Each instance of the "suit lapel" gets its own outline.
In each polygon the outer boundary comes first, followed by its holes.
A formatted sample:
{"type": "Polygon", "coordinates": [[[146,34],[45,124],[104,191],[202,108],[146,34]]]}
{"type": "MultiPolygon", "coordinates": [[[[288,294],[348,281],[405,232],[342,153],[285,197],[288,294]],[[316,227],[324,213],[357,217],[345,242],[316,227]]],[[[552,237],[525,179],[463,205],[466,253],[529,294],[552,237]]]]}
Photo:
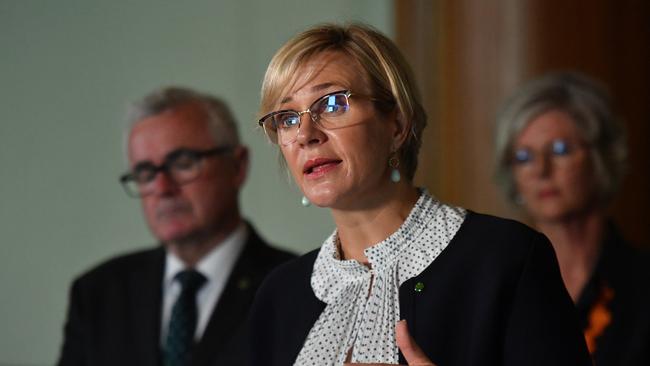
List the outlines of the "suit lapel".
{"type": "Polygon", "coordinates": [[[165,258],[165,250],[161,247],[153,251],[150,257],[143,266],[142,271],[132,278],[129,285],[130,296],[132,300],[130,314],[134,317],[127,322],[131,325],[130,333],[134,342],[128,347],[133,347],[139,365],[146,366],[156,366],[161,364],[160,349],[160,326],[161,318],[162,286],[165,258]]]}

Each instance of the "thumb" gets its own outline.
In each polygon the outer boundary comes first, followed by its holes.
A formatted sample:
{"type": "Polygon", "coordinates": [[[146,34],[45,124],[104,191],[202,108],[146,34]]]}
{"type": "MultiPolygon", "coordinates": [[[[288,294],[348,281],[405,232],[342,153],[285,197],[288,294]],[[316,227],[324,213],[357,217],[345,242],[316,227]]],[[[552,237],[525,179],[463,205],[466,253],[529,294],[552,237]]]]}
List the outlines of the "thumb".
{"type": "Polygon", "coordinates": [[[396,323],[396,340],[397,344],[409,366],[435,366],[416,343],[409,333],[406,320],[402,320],[396,323]]]}

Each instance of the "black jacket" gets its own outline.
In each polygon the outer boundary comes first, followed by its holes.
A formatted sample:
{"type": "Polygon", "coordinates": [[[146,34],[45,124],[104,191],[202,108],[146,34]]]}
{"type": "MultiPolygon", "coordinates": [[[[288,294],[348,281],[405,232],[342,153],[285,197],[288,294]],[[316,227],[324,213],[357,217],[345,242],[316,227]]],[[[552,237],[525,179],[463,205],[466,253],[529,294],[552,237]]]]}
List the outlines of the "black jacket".
{"type": "Polygon", "coordinates": [[[594,326],[591,318],[597,307],[610,315],[610,322],[599,331],[591,332],[596,336],[593,357],[596,366],[650,366],[650,253],[633,248],[623,238],[615,226],[610,222],[595,271],[581,294],[577,304],[579,316],[582,326],[586,329],[594,326]],[[605,288],[611,291],[611,298],[603,301],[601,297],[605,288]]]}
{"type": "MultiPolygon", "coordinates": [[[[156,366],[161,365],[160,334],[162,287],[165,259],[165,249],[159,247],[111,259],[83,275],[74,282],[70,294],[68,315],[61,355],[58,365],[63,366],[156,366]]],[[[201,339],[193,352],[191,366],[223,365],[239,365],[244,363],[245,351],[245,321],[256,291],[264,278],[272,268],[294,256],[286,252],[271,248],[249,227],[249,236],[244,248],[233,269],[201,339]]]]}
{"type": "MultiPolygon", "coordinates": [[[[591,365],[573,304],[563,284],[554,252],[548,240],[542,235],[516,222],[470,212],[455,237],[433,263],[418,276],[407,281],[400,286],[400,311],[417,343],[434,363],[440,366],[473,365],[510,365],[515,366],[550,365],[591,365]],[[420,293],[413,289],[418,281],[426,285],[420,293]]],[[[315,297],[310,284],[312,269],[318,251],[314,251],[281,266],[269,276],[258,292],[251,314],[251,330],[250,349],[252,365],[292,365],[302,347],[304,340],[326,305],[315,297]]]]}

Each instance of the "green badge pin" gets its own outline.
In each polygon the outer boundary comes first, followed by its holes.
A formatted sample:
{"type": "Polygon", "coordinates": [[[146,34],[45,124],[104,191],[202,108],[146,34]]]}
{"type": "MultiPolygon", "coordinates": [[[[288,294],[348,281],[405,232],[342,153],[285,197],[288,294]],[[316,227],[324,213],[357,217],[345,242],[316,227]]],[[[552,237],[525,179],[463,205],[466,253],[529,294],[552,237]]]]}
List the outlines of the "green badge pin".
{"type": "Polygon", "coordinates": [[[239,290],[245,290],[249,288],[251,284],[249,279],[245,277],[238,280],[240,281],[237,282],[237,286],[239,290]]]}
{"type": "Polygon", "coordinates": [[[416,292],[422,292],[425,286],[423,282],[417,282],[414,289],[415,289],[416,292]]]}

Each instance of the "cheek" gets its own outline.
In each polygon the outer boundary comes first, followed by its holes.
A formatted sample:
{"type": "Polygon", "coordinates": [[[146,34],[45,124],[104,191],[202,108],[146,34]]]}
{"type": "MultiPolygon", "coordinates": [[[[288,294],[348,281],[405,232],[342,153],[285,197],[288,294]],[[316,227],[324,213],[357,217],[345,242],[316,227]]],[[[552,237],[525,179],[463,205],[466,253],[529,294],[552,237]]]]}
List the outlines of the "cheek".
{"type": "Polygon", "coordinates": [[[592,167],[588,164],[584,164],[581,166],[576,166],[572,169],[568,169],[565,173],[564,180],[565,185],[572,195],[586,199],[590,199],[595,193],[597,188],[597,184],[592,167]]]}
{"type": "MultiPolygon", "coordinates": [[[[340,140],[340,144],[349,147],[341,150],[347,152],[345,157],[351,164],[351,174],[359,173],[376,172],[380,173],[388,167],[388,160],[390,153],[390,146],[391,142],[386,135],[380,134],[377,129],[373,128],[363,130],[355,134],[351,134],[348,138],[340,140]]],[[[370,126],[370,123],[363,126],[370,126]]]]}
{"type": "Polygon", "coordinates": [[[155,215],[155,206],[156,206],[154,197],[147,197],[143,199],[142,200],[141,204],[145,217],[150,221],[154,221],[155,215]]]}
{"type": "Polygon", "coordinates": [[[525,196],[528,192],[532,190],[532,183],[529,178],[517,168],[513,168],[512,173],[513,179],[515,184],[515,188],[518,193],[525,196]]]}
{"type": "Polygon", "coordinates": [[[156,206],[157,206],[155,197],[147,197],[142,200],[141,205],[145,220],[150,228],[155,231],[155,228],[161,226],[162,222],[156,218],[156,206]]]}
{"type": "Polygon", "coordinates": [[[288,168],[292,175],[294,180],[298,181],[302,176],[302,168],[299,166],[297,152],[289,146],[290,147],[280,147],[280,153],[281,153],[287,168],[288,168]]]}

